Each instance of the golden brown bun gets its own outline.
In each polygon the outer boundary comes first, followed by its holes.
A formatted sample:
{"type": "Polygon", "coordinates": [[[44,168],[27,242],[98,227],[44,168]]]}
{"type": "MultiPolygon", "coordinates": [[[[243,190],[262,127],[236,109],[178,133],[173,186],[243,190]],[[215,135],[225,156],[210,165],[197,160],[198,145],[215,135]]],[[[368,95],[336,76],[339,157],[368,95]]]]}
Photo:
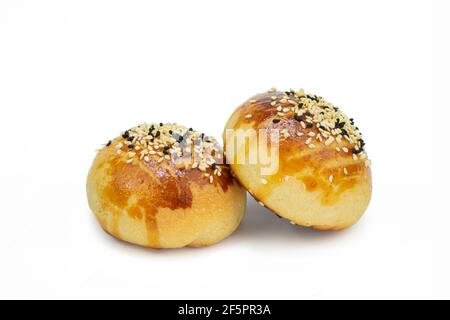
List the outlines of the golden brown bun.
{"type": "Polygon", "coordinates": [[[125,147],[115,147],[124,140],[119,137],[110,142],[108,146],[99,151],[91,167],[87,181],[87,192],[89,205],[105,231],[117,238],[131,243],[154,248],[170,248],[207,246],[218,242],[230,235],[239,225],[244,213],[246,201],[246,192],[231,175],[228,166],[222,166],[221,176],[216,176],[213,182],[204,176],[209,169],[202,171],[197,168],[180,168],[171,161],[158,162],[158,158],[152,156],[145,161],[138,159],[130,162],[125,147]],[[119,155],[117,149],[125,149],[119,155]]]}
{"type": "MultiPolygon", "coordinates": [[[[280,97],[286,96],[284,92],[273,91],[254,96],[237,108],[228,121],[224,129],[267,129],[269,133],[275,128],[280,130],[279,170],[276,174],[268,176],[261,176],[261,164],[231,164],[232,172],[245,188],[262,204],[268,207],[278,215],[289,220],[294,224],[311,227],[322,230],[339,230],[350,226],[357,222],[368,206],[371,196],[371,172],[369,163],[364,152],[353,154],[352,149],[353,145],[345,139],[339,139],[340,143],[334,141],[327,145],[323,142],[327,139],[318,140],[319,127],[314,123],[313,128],[302,126],[299,120],[294,118],[295,112],[289,110],[286,114],[278,108],[280,97]]],[[[248,157],[249,151],[248,146],[241,145],[236,148],[248,148],[244,151],[248,157]]],[[[289,107],[289,102],[280,105],[289,107]]]]}

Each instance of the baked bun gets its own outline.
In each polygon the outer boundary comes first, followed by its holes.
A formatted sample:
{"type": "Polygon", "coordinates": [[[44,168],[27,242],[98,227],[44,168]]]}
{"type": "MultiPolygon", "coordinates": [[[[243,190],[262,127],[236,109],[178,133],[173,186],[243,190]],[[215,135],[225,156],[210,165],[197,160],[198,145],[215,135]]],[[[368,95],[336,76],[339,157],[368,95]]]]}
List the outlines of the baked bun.
{"type": "MultiPolygon", "coordinates": [[[[227,150],[227,159],[235,176],[241,183],[257,200],[280,216],[289,220],[294,224],[311,227],[322,230],[339,230],[350,226],[357,222],[368,206],[371,196],[371,176],[370,163],[364,150],[364,142],[358,129],[354,126],[353,119],[349,119],[335,106],[316,95],[305,94],[303,90],[282,92],[273,89],[268,92],[254,96],[237,108],[226,124],[224,138],[229,140],[232,135],[227,135],[227,130],[247,129],[266,129],[268,145],[276,144],[273,133],[279,132],[279,169],[271,175],[264,176],[261,170],[264,166],[259,159],[254,163],[236,163],[236,155],[243,151],[247,158],[256,146],[245,143],[235,143],[233,147],[233,155],[227,150]]],[[[226,140],[226,148],[233,144],[226,140]]]]}
{"type": "Polygon", "coordinates": [[[87,193],[89,205],[105,231],[117,238],[132,243],[153,248],[170,248],[207,246],[219,242],[231,234],[238,226],[244,214],[246,199],[246,192],[232,176],[229,167],[221,164],[223,157],[221,146],[212,138],[179,125],[178,124],[143,124],[126,131],[119,137],[107,143],[98,153],[92,165],[87,180],[87,193]]]}

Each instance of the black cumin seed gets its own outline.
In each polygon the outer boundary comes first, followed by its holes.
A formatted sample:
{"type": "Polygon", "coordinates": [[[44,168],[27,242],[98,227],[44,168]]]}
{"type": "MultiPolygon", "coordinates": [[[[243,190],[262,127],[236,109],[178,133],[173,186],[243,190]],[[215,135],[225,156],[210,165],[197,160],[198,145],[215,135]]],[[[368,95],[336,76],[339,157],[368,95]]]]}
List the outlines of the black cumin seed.
{"type": "Polygon", "coordinates": [[[179,142],[182,142],[184,138],[182,137],[184,136],[180,136],[178,139],[179,142]]]}
{"type": "Polygon", "coordinates": [[[308,128],[312,128],[314,125],[311,123],[307,123],[306,126],[308,128]]]}
{"type": "Polygon", "coordinates": [[[160,131],[157,131],[155,135],[155,138],[159,137],[161,133],[160,131]]]}
{"type": "Polygon", "coordinates": [[[276,124],[280,122],[280,119],[274,119],[272,120],[274,124],[276,124]]]}
{"type": "Polygon", "coordinates": [[[126,139],[131,142],[132,140],[133,142],[134,137],[135,136],[130,136],[126,139]]]}
{"type": "Polygon", "coordinates": [[[129,137],[129,131],[125,131],[122,135],[123,138],[126,139],[129,137]]]}
{"type": "Polygon", "coordinates": [[[159,126],[162,127],[163,125],[163,123],[160,123],[159,126]]]}
{"type": "Polygon", "coordinates": [[[294,117],[295,120],[299,122],[302,120],[302,117],[297,114],[295,114],[294,117]]]}
{"type": "Polygon", "coordinates": [[[107,147],[111,145],[112,141],[110,140],[109,140],[106,145],[107,147]]]}
{"type": "Polygon", "coordinates": [[[130,148],[130,149],[134,147],[131,143],[130,145],[129,143],[128,148],[130,148]]]}
{"type": "Polygon", "coordinates": [[[360,139],[359,141],[361,149],[365,146],[365,143],[363,139],[360,139]]]}

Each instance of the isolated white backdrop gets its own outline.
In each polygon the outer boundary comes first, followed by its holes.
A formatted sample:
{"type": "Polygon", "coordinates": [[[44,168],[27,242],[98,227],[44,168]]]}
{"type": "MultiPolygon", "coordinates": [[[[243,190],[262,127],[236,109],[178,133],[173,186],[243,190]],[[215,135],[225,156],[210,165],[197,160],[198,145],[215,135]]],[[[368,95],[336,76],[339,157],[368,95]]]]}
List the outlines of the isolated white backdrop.
{"type": "Polygon", "coordinates": [[[432,19],[445,16],[444,4],[435,3],[435,16],[430,1],[190,1],[0,1],[0,128],[3,138],[0,161],[0,298],[287,298],[448,298],[448,237],[438,229],[450,220],[442,213],[448,209],[435,201],[435,190],[449,187],[446,182],[433,176],[433,77],[441,78],[432,72],[433,41],[443,40],[432,29],[432,19]],[[102,231],[88,209],[85,192],[85,178],[96,148],[125,129],[141,122],[176,122],[219,136],[229,115],[245,99],[272,86],[302,88],[326,97],[353,117],[364,134],[373,167],[374,191],[371,205],[361,221],[348,231],[327,233],[291,226],[250,201],[246,218],[236,233],[222,243],[208,248],[159,251],[144,249],[116,241],[102,231]]]}

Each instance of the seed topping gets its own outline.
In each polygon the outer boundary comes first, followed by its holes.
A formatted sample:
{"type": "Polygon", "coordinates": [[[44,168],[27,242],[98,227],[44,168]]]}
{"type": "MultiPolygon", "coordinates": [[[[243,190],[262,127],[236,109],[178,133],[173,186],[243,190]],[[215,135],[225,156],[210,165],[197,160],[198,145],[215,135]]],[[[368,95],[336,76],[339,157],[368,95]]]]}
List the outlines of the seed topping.
{"type": "MultiPolygon", "coordinates": [[[[160,163],[166,161],[170,161],[176,165],[178,169],[194,169],[203,171],[206,178],[213,184],[215,177],[222,176],[222,168],[218,164],[223,157],[223,150],[219,143],[213,138],[202,133],[186,127],[175,124],[170,124],[156,123],[150,124],[145,123],[123,132],[120,137],[114,140],[114,147],[117,154],[126,153],[126,163],[132,164],[134,160],[138,160],[148,162],[154,161],[160,163]]],[[[113,145],[112,139],[105,146],[105,148],[113,145]]]]}
{"type": "MultiPolygon", "coordinates": [[[[349,118],[337,107],[319,96],[307,93],[302,89],[296,91],[291,89],[283,92],[270,88],[271,100],[270,105],[276,106],[277,113],[277,117],[271,121],[276,124],[282,120],[279,118],[287,118],[291,117],[301,124],[300,125],[307,137],[305,142],[310,148],[314,148],[314,144],[311,144],[311,138],[315,137],[318,142],[328,146],[332,146],[337,152],[341,151],[351,156],[355,160],[363,160],[368,159],[364,149],[365,143],[359,130],[355,125],[353,118],[349,118]]],[[[366,160],[366,165],[371,163],[366,160]]]]}

